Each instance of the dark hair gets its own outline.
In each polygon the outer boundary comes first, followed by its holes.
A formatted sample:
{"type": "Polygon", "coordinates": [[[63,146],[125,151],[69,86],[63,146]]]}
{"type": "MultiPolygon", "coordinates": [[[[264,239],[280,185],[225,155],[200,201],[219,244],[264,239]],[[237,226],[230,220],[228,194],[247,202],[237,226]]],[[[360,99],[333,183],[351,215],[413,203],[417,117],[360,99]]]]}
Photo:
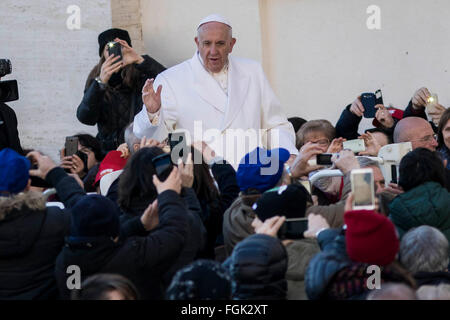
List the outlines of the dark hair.
{"type": "Polygon", "coordinates": [[[292,117],[287,120],[292,124],[294,128],[294,132],[297,133],[300,128],[308,121],[304,119],[299,117],[292,117]]]}
{"type": "Polygon", "coordinates": [[[389,145],[393,143],[393,139],[392,134],[389,133],[386,129],[380,128],[372,128],[370,129],[365,130],[365,133],[369,132],[370,133],[374,133],[378,132],[379,133],[383,133],[386,137],[389,145]]]}
{"type": "Polygon", "coordinates": [[[109,292],[118,291],[121,293],[125,300],[139,300],[139,294],[136,288],[131,281],[120,275],[116,274],[96,274],[86,279],[81,285],[81,289],[72,291],[71,298],[73,300],[109,300],[109,292]]]}
{"type": "Polygon", "coordinates": [[[438,129],[438,148],[442,148],[444,145],[443,130],[447,123],[450,119],[450,108],[443,113],[439,122],[438,129]]]}
{"type": "Polygon", "coordinates": [[[199,151],[193,147],[191,147],[192,159],[202,159],[202,163],[197,165],[194,161],[194,178],[193,189],[197,195],[199,199],[203,199],[209,203],[213,202],[219,199],[219,193],[214,183],[214,179],[212,178],[208,164],[205,163],[199,151]]]}
{"type": "Polygon", "coordinates": [[[149,148],[142,148],[129,159],[119,179],[118,192],[118,203],[121,208],[125,210],[131,209],[132,201],[139,199],[144,199],[150,203],[157,197],[157,192],[153,182],[153,176],[156,172],[152,162],[152,159],[164,153],[161,148],[155,147],[149,148]]]}
{"type": "Polygon", "coordinates": [[[433,152],[425,148],[417,148],[404,156],[400,163],[399,172],[400,176],[399,180],[399,184],[406,192],[426,182],[433,181],[445,186],[445,169],[442,160],[437,152],[433,152]]]}
{"type": "Polygon", "coordinates": [[[101,148],[101,145],[98,139],[88,134],[78,134],[74,136],[79,139],[79,143],[84,147],[86,147],[92,150],[94,154],[97,161],[101,162],[105,156],[101,148]]]}

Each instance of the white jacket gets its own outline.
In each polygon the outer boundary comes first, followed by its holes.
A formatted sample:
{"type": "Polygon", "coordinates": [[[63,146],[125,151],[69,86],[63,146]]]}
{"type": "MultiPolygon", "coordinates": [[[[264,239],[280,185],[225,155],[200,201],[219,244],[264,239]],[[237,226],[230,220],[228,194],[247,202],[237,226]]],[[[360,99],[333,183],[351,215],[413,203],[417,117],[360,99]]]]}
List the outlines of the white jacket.
{"type": "Polygon", "coordinates": [[[162,141],[166,138],[168,133],[178,129],[183,129],[190,133],[190,138],[187,142],[203,140],[208,143],[218,154],[223,157],[233,165],[237,166],[242,157],[257,146],[261,146],[269,149],[279,147],[289,150],[291,154],[298,154],[295,145],[295,134],[292,126],[281,109],[279,101],[272,90],[260,64],[252,60],[229,56],[228,83],[228,97],[215,79],[205,70],[196,53],[192,58],[168,69],[157,76],[154,83],[154,90],[162,84],[162,91],[161,95],[162,105],[159,120],[154,126],[151,122],[145,106],[134,118],[134,133],[139,138],[146,136],[162,141]]]}

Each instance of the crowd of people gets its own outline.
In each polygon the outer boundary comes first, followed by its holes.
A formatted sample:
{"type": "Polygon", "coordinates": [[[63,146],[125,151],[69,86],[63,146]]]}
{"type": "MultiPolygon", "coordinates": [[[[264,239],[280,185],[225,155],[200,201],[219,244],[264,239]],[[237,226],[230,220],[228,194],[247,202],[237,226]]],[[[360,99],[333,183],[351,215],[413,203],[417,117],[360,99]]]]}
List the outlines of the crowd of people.
{"type": "Polygon", "coordinates": [[[168,69],[147,55],[140,56],[133,50],[128,32],[118,29],[107,30],[98,36],[100,60],[88,76],[84,96],[75,114],[82,123],[98,126],[98,135],[77,134],[79,154],[66,155],[62,140],[60,164],[31,148],[22,148],[19,141],[0,150],[0,299],[137,300],[142,299],[193,300],[417,300],[450,299],[450,109],[439,105],[430,114],[426,107],[430,92],[425,86],[414,93],[406,108],[393,108],[378,104],[372,129],[358,132],[365,109],[360,96],[344,108],[336,125],[325,119],[286,118],[260,66],[256,62],[229,56],[235,43],[229,22],[221,16],[211,14],[198,24],[197,51],[193,58],[168,69]],[[227,161],[225,153],[208,141],[192,141],[176,162],[168,134],[179,128],[194,131],[192,122],[199,119],[212,128],[264,129],[268,133],[263,143],[245,153],[236,165],[227,161]],[[410,142],[412,150],[400,160],[397,181],[387,181],[376,158],[383,146],[410,142]],[[352,187],[352,171],[365,168],[372,170],[375,209],[354,208],[355,191],[352,187]],[[309,183],[311,177],[331,167],[314,161],[320,154],[333,154],[331,169],[339,170],[340,175],[322,177],[309,183]],[[296,236],[279,236],[284,225],[293,220],[308,222],[304,232],[296,236]],[[363,139],[365,150],[357,152],[344,148],[344,141],[363,139]],[[108,45],[113,40],[122,47],[122,58],[109,54],[108,45]],[[172,159],[161,167],[159,163],[169,153],[172,159]],[[277,132],[278,144],[269,136],[277,132]]]}

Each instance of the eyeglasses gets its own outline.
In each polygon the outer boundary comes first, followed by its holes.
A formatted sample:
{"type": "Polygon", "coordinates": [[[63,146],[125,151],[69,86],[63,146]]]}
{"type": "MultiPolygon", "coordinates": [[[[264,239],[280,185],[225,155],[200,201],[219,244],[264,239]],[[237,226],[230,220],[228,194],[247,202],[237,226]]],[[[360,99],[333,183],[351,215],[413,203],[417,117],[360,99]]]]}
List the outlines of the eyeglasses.
{"type": "Polygon", "coordinates": [[[434,135],[429,135],[424,137],[420,139],[411,140],[410,142],[418,141],[425,142],[432,142],[433,138],[436,142],[438,139],[438,135],[436,134],[432,134],[434,135]]]}
{"type": "Polygon", "coordinates": [[[314,144],[318,144],[322,146],[328,146],[330,143],[329,139],[320,139],[322,140],[314,141],[308,141],[306,142],[310,142],[314,144]]]}

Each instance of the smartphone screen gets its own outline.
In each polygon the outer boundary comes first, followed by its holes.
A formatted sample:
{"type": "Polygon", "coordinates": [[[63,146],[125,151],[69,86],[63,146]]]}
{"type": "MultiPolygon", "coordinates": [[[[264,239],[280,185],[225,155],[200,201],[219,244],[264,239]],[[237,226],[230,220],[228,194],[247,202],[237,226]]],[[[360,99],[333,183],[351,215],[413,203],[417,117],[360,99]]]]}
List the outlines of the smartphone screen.
{"type": "Polygon", "coordinates": [[[375,116],[376,111],[375,107],[376,103],[376,97],[374,93],[362,93],[361,96],[361,102],[364,108],[364,112],[363,116],[366,118],[374,118],[375,116]]]}
{"type": "Polygon", "coordinates": [[[304,238],[303,234],[308,228],[308,219],[306,218],[296,218],[292,219],[286,219],[286,220],[280,228],[278,234],[278,238],[281,239],[292,239],[292,240],[304,238]]]}
{"type": "Polygon", "coordinates": [[[78,150],[78,137],[74,137],[72,136],[70,137],[66,137],[65,148],[65,156],[71,156],[75,154],[78,150]]]}
{"type": "Polygon", "coordinates": [[[172,170],[173,166],[171,159],[171,155],[167,153],[168,154],[163,154],[154,158],[152,161],[153,165],[155,168],[156,174],[159,180],[161,181],[165,181],[170,174],[172,170]]]}
{"type": "Polygon", "coordinates": [[[317,166],[318,165],[332,165],[332,163],[331,159],[333,155],[334,154],[328,154],[324,153],[326,154],[318,154],[316,157],[317,166]]]}
{"type": "Polygon", "coordinates": [[[373,170],[369,168],[364,169],[358,169],[352,170],[351,175],[351,184],[353,196],[353,210],[364,209],[371,210],[375,209],[375,202],[374,185],[373,170]]]}

